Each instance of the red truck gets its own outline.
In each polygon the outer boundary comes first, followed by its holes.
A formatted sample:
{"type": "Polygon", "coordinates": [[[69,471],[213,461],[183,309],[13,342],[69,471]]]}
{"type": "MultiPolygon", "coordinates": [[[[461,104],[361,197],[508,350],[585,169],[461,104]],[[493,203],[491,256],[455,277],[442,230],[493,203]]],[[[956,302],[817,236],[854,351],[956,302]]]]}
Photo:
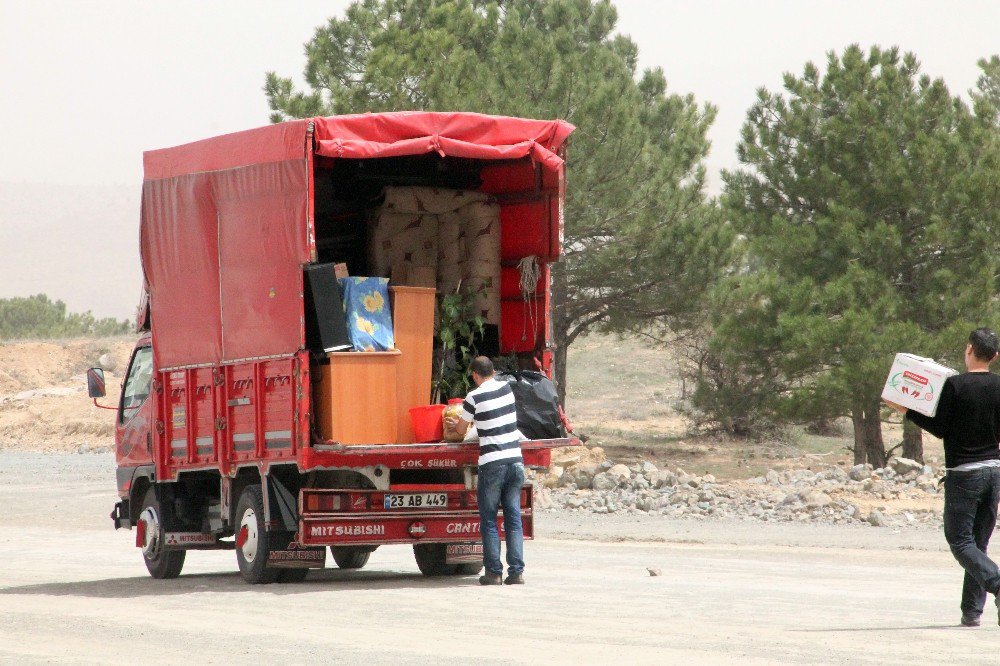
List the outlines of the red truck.
{"type": "MultiPolygon", "coordinates": [[[[474,575],[482,567],[475,485],[478,444],[415,441],[405,416],[407,408],[431,402],[406,399],[403,387],[413,376],[431,373],[425,353],[402,348],[381,353],[318,351],[308,345],[310,318],[306,270],[326,262],[345,262],[354,274],[369,267],[371,213],[388,187],[415,187],[474,193],[498,211],[498,281],[486,280],[498,305],[492,351],[552,375],[550,265],[561,254],[565,143],[573,127],[567,123],[458,113],[403,112],[316,118],[287,122],[145,153],[141,216],[141,254],[146,286],[137,320],[140,335],[125,373],[116,418],[117,502],[111,515],[116,528],[133,528],[149,572],[155,578],[178,577],[189,549],[235,549],[239,570],[248,583],[302,581],[310,568],[325,567],[327,546],[339,568],[362,568],[375,548],[387,544],[409,544],[424,575],[474,575]],[[371,426],[371,437],[337,435],[343,412],[329,414],[331,398],[362,406],[361,422],[371,426]],[[526,292],[521,279],[525,257],[534,262],[537,287],[526,292]],[[330,359],[353,363],[355,374],[330,375],[330,359]],[[386,378],[399,382],[397,402],[386,378]],[[410,369],[392,368],[409,357],[410,369]]],[[[580,443],[566,434],[521,443],[526,465],[547,468],[552,448],[580,443]]],[[[522,492],[524,538],[533,537],[532,491],[527,485],[522,492]]],[[[104,396],[104,373],[97,368],[87,373],[90,397],[104,396]]],[[[416,342],[430,350],[430,331],[416,342]]]]}

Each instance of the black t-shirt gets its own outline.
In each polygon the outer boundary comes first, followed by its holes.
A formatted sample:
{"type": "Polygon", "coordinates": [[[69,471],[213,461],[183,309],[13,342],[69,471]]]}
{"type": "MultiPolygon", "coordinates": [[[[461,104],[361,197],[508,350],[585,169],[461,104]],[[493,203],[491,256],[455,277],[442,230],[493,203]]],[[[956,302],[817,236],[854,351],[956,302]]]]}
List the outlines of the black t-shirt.
{"type": "Polygon", "coordinates": [[[912,410],[907,410],[906,417],[921,428],[942,439],[944,443],[946,467],[951,468],[964,464],[1000,458],[1000,377],[989,372],[968,372],[950,377],[945,381],[935,417],[931,418],[912,410]]]}

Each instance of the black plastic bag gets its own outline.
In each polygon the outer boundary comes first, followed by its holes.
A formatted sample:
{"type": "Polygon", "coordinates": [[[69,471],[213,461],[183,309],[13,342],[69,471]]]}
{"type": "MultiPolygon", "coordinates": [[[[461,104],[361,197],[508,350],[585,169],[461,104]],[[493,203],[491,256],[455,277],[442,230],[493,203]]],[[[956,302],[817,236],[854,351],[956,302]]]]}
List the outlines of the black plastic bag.
{"type": "Polygon", "coordinates": [[[512,374],[500,373],[496,375],[497,380],[506,382],[511,386],[515,399],[518,429],[525,438],[530,440],[559,438],[565,436],[559,409],[558,396],[554,385],[543,373],[532,371],[520,371],[512,374]]]}

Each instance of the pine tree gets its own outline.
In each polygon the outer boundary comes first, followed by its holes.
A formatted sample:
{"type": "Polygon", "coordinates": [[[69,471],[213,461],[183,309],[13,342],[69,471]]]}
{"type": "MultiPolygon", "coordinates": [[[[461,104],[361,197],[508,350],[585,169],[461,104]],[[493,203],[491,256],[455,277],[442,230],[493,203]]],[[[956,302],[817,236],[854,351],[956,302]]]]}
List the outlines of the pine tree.
{"type": "Polygon", "coordinates": [[[554,268],[554,328],[557,382],[565,398],[567,349],[579,335],[594,329],[623,332],[681,328],[729,259],[730,231],[704,193],[704,159],[709,147],[706,135],[716,111],[709,105],[698,105],[692,96],[669,93],[662,70],[638,71],[638,48],[630,38],[615,34],[617,12],[608,0],[367,0],[351,4],[343,18],[331,18],[306,45],[306,92],[296,91],[291,80],[268,72],[265,88],[274,121],[315,115],[402,110],[456,110],[539,118],[562,118],[578,126],[570,143],[564,257],[554,268]]]}
{"type": "MultiPolygon", "coordinates": [[[[995,321],[997,280],[1000,270],[1000,198],[996,151],[985,124],[940,80],[921,75],[917,57],[891,49],[850,47],[840,55],[829,53],[825,74],[808,62],[799,76],[785,74],[783,95],[761,89],[744,125],[737,155],[744,168],[724,175],[726,207],[747,240],[747,268],[725,295],[729,310],[718,323],[716,346],[733,364],[766,362],[780,378],[768,409],[789,418],[829,418],[848,413],[854,422],[855,460],[881,466],[887,458],[881,432],[879,393],[894,352],[907,351],[956,363],[969,329],[995,321]]],[[[910,431],[907,454],[919,458],[922,454],[910,431]]]]}

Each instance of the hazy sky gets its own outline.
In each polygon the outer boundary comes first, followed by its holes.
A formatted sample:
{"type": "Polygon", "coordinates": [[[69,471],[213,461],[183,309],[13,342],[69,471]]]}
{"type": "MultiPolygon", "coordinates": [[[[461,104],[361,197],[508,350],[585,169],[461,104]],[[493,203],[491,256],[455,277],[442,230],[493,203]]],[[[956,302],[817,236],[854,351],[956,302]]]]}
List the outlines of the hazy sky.
{"type": "MultiPolygon", "coordinates": [[[[300,79],[304,61],[302,45],[328,16],[344,12],[344,0],[241,1],[144,0],[49,2],[41,0],[0,0],[0,182],[31,182],[140,187],[142,151],[265,124],[268,112],[261,88],[266,69],[300,79]]],[[[708,165],[711,173],[734,166],[734,149],[744,115],[760,85],[778,89],[783,71],[799,72],[807,59],[822,64],[829,49],[841,50],[850,43],[894,45],[917,53],[927,73],[944,78],[953,91],[965,93],[976,82],[976,59],[1000,51],[1000,2],[741,0],[709,1],[619,0],[620,30],[639,43],[642,66],[662,66],[672,91],[693,94],[720,107],[711,135],[714,147],[708,165]]],[[[84,299],[70,306],[102,312],[118,311],[119,304],[84,299]]],[[[131,309],[135,286],[130,284],[122,314],[131,309]]],[[[0,236],[9,239],[22,231],[6,228],[0,236]]],[[[94,235],[118,232],[112,229],[93,229],[94,235]]]]}

